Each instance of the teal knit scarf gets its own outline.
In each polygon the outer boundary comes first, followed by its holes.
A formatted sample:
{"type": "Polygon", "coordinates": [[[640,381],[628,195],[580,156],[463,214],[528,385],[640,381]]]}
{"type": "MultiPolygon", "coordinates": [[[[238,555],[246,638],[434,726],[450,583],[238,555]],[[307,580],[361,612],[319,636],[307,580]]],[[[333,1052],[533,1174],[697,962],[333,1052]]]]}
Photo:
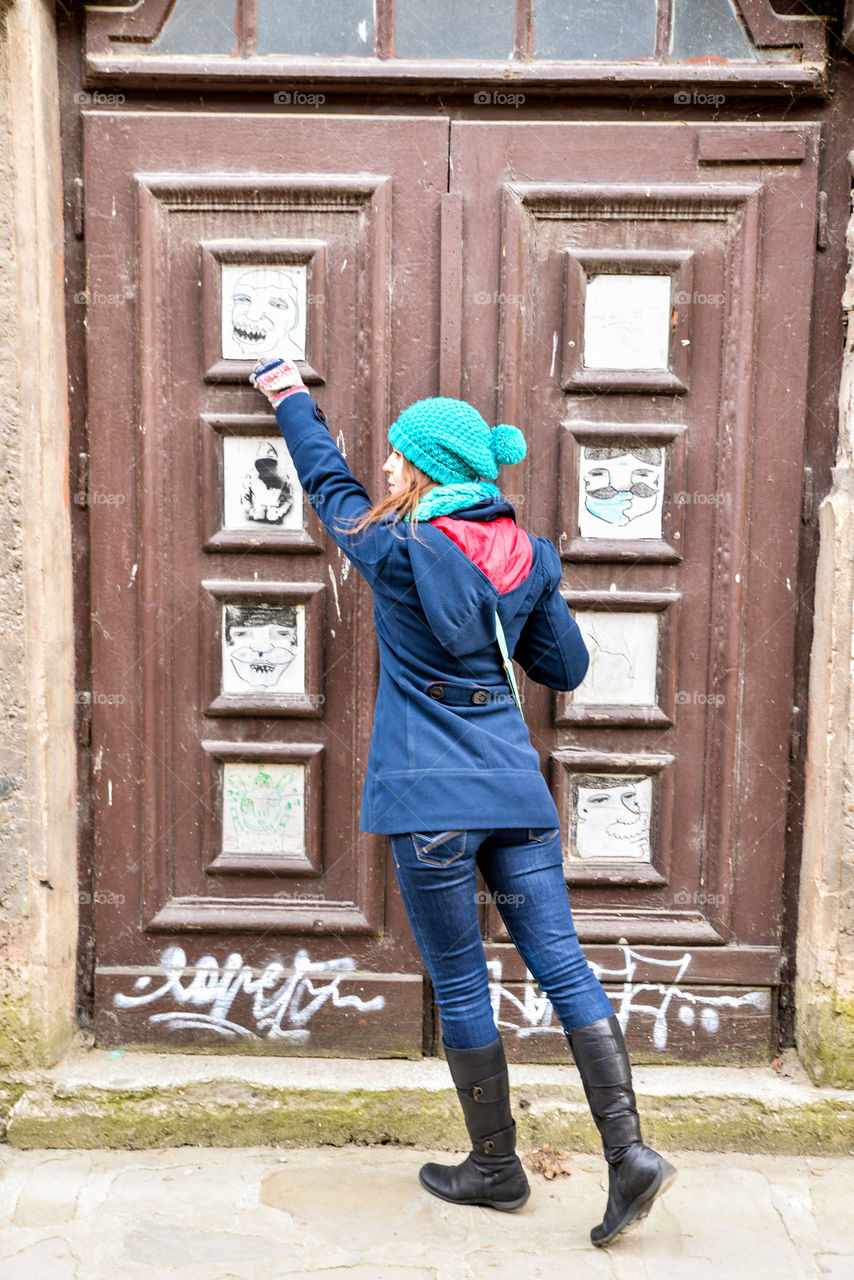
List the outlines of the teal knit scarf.
{"type": "MultiPolygon", "coordinates": [[[[486,498],[500,499],[501,495],[498,486],[486,481],[442,484],[431,487],[420,500],[414,514],[417,521],[426,520],[466,508],[486,498]]],[[[410,515],[405,515],[404,520],[410,520],[410,515]]]]}

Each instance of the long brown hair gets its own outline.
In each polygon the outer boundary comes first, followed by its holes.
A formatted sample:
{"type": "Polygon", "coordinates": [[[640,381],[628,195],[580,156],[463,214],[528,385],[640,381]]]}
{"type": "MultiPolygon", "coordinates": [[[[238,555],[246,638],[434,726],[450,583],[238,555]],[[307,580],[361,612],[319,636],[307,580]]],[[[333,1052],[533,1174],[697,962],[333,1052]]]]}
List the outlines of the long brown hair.
{"type": "Polygon", "coordinates": [[[419,501],[426,491],[437,483],[402,455],[403,462],[402,473],[407,486],[401,491],[388,494],[373,504],[362,516],[338,531],[352,533],[358,533],[390,513],[396,513],[394,524],[408,515],[413,526],[418,524],[414,514],[419,501]]]}

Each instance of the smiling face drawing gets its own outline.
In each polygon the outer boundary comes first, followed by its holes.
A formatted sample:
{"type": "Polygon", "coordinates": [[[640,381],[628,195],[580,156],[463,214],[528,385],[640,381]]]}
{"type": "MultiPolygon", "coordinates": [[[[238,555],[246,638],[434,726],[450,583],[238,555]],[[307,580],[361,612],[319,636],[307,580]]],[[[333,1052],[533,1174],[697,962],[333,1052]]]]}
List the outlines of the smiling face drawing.
{"type": "Polygon", "coordinates": [[[300,291],[294,274],[283,269],[256,267],[241,272],[233,284],[231,296],[231,339],[238,349],[240,357],[254,358],[263,355],[277,355],[294,359],[305,358],[304,343],[295,332],[300,325],[300,291]]]}
{"type": "Polygon", "coordinates": [[[293,605],[270,608],[236,605],[228,605],[225,609],[225,648],[233,669],[244,684],[257,688],[274,688],[297,655],[296,610],[293,605]]]}
{"type": "Polygon", "coordinates": [[[622,526],[654,510],[660,502],[663,467],[662,450],[658,448],[637,446],[630,449],[626,447],[584,447],[581,470],[584,492],[584,505],[589,513],[608,524],[622,526]]]}
{"type": "Polygon", "coordinates": [[[583,858],[646,859],[650,857],[649,839],[651,796],[651,784],[648,778],[622,778],[586,776],[575,785],[576,841],[578,856],[583,858]]]}

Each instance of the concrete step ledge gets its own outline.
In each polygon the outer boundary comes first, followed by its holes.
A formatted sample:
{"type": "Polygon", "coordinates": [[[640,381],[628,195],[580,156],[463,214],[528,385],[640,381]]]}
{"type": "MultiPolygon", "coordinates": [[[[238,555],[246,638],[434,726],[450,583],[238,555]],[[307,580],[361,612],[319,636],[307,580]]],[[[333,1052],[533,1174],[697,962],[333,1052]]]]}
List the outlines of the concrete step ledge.
{"type": "MultiPolygon", "coordinates": [[[[418,1061],[182,1054],[74,1047],[54,1068],[7,1073],[0,1081],[0,1117],[5,1141],[18,1148],[148,1148],[186,1145],[226,1147],[269,1145],[288,1147],[394,1144],[423,1149],[466,1150],[466,1134],[445,1061],[434,1058],[418,1061]]],[[[633,1072],[645,1140],[660,1149],[782,1154],[854,1155],[854,1092],[812,1086],[794,1053],[784,1058],[782,1069],[672,1066],[638,1066],[633,1072]]],[[[533,1148],[548,1143],[562,1150],[599,1151],[598,1141],[574,1064],[564,1066],[510,1065],[510,1081],[521,1148],[533,1148]]]]}

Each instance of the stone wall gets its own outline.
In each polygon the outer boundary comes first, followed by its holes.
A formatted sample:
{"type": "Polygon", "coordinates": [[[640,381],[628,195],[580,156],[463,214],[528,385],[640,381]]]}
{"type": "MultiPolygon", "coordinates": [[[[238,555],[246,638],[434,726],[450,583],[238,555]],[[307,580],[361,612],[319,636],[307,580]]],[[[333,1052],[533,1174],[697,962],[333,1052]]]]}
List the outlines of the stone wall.
{"type": "Polygon", "coordinates": [[[854,680],[854,216],[847,233],[850,266],[843,303],[849,319],[840,390],[839,445],[832,489],[820,508],[820,550],[816,581],[814,631],[810,676],[810,702],[804,836],[799,913],[796,992],[796,1038],[800,1056],[816,1082],[854,1087],[854,784],[854,704],[851,697],[854,680]]]}
{"type": "Polygon", "coordinates": [[[61,171],[54,6],[46,0],[18,0],[0,5],[0,289],[0,693],[4,726],[0,738],[0,1063],[50,1063],[60,1057],[74,1029],[77,910],[74,673],[65,342],[61,171]]]}
{"type": "MultiPolygon", "coordinates": [[[[0,706],[3,712],[0,733],[0,994],[0,1060],[19,1054],[23,1030],[21,1018],[26,999],[25,974],[22,967],[26,957],[25,916],[27,898],[26,783],[26,727],[23,685],[24,665],[23,602],[20,493],[20,405],[18,391],[17,319],[15,241],[11,201],[0,200],[0,621],[0,706]]],[[[0,12],[0,190],[7,192],[11,189],[11,154],[8,87],[8,56],[4,16],[0,12]]]]}

